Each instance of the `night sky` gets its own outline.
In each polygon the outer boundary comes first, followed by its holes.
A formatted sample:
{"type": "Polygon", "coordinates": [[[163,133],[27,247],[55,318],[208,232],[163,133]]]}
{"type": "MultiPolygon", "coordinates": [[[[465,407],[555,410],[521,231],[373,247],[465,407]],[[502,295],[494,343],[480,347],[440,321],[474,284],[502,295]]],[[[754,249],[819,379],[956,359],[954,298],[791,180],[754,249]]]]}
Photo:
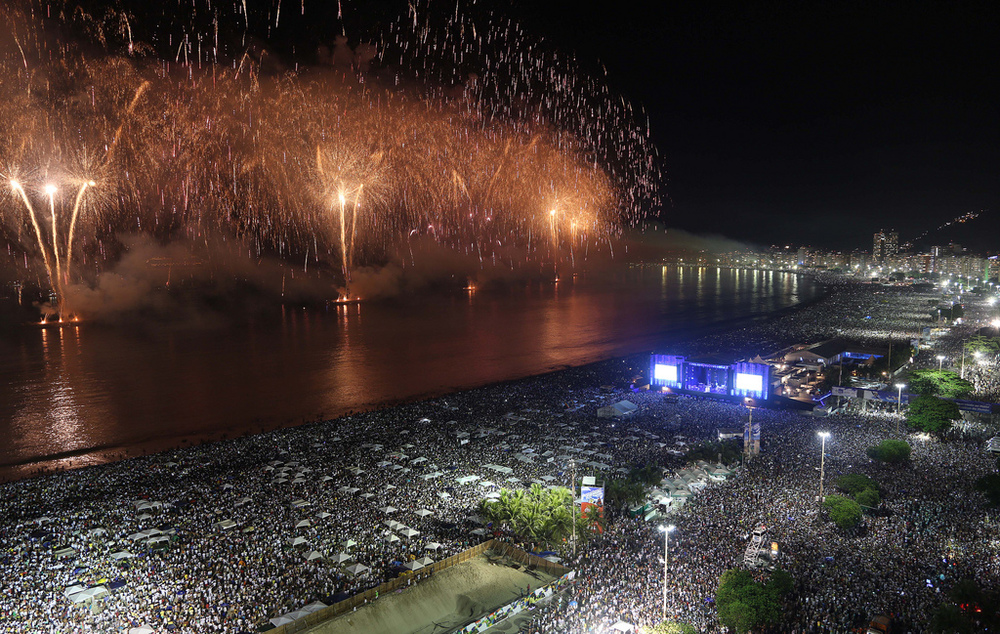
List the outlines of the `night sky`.
{"type": "MultiPolygon", "coordinates": [[[[371,38],[414,6],[450,14],[458,5],[462,11],[504,15],[521,24],[527,37],[542,41],[575,58],[585,72],[603,76],[613,91],[646,110],[665,173],[663,206],[646,213],[672,227],[699,234],[716,234],[757,246],[794,244],[845,250],[871,249],[871,235],[881,228],[898,230],[902,243],[926,234],[917,247],[957,242],[984,253],[1000,253],[1000,34],[1000,2],[978,2],[592,2],[588,0],[448,0],[339,0],[249,0],[252,15],[246,23],[252,39],[285,61],[310,62],[319,46],[331,46],[336,36],[345,31],[352,46],[371,38]],[[981,211],[976,219],[938,230],[954,218],[981,211]]],[[[243,41],[242,2],[193,3],[212,10],[188,11],[186,1],[115,0],[111,2],[160,35],[158,44],[173,57],[179,36],[162,25],[187,23],[211,34],[213,16],[225,14],[232,41],[243,41]]],[[[82,0],[97,16],[108,0],[82,0]]]]}
{"type": "Polygon", "coordinates": [[[669,226],[700,233],[711,232],[763,246],[775,243],[806,244],[837,249],[871,248],[871,234],[881,228],[897,229],[903,242],[930,230],[924,245],[954,241],[992,253],[1000,252],[1000,127],[998,43],[1000,4],[993,2],[753,2],[741,3],[683,2],[632,3],[522,2],[511,9],[522,23],[576,54],[584,66],[604,63],[611,87],[648,109],[653,133],[666,165],[668,199],[660,214],[669,226]],[[982,210],[978,219],[940,231],[936,228],[956,217],[982,210]]]}

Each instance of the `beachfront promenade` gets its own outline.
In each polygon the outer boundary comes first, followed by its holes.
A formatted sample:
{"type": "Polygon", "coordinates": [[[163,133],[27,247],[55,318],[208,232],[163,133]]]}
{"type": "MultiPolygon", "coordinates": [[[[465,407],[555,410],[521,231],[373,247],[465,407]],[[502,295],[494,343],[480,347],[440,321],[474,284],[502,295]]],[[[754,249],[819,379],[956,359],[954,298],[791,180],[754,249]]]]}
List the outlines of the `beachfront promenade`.
{"type": "MultiPolygon", "coordinates": [[[[327,604],[381,583],[404,565],[446,558],[491,537],[473,510],[482,498],[504,487],[569,484],[568,460],[576,459],[580,475],[623,470],[647,462],[675,471],[685,463],[673,450],[714,435],[719,427],[741,427],[748,411],[740,406],[685,398],[668,405],[656,393],[629,394],[641,410],[626,422],[595,418],[595,408],[624,395],[601,392],[598,385],[624,385],[649,357],[635,357],[470,391],[392,409],[4,485],[0,498],[1,632],[121,632],[137,626],[188,633],[253,632],[284,614],[321,602],[327,604]],[[102,596],[75,602],[82,590],[102,596]]],[[[706,487],[673,516],[667,613],[704,631],[720,631],[712,602],[721,572],[740,564],[748,532],[763,522],[788,556],[783,564],[798,582],[783,619],[786,632],[846,632],[880,612],[895,613],[902,632],[921,632],[945,591],[961,577],[995,581],[1000,575],[995,548],[983,527],[992,520],[982,497],[968,491],[971,481],[992,469],[976,438],[913,443],[913,465],[904,471],[870,464],[864,449],[897,432],[892,413],[875,411],[822,418],[760,409],[763,453],[730,481],[706,487]],[[826,463],[828,488],[840,473],[863,470],[884,485],[885,514],[866,518],[864,532],[845,536],[821,516],[817,501],[820,428],[830,432],[826,463]]],[[[532,629],[547,632],[597,632],[619,620],[647,626],[660,619],[663,591],[662,538],[654,526],[623,516],[567,563],[578,571],[578,581],[563,600],[538,609],[532,629]]],[[[910,338],[926,323],[926,297],[910,291],[838,283],[824,301],[779,319],[684,344],[684,352],[766,353],[794,341],[817,340],[836,332],[863,342],[910,338]]]]}

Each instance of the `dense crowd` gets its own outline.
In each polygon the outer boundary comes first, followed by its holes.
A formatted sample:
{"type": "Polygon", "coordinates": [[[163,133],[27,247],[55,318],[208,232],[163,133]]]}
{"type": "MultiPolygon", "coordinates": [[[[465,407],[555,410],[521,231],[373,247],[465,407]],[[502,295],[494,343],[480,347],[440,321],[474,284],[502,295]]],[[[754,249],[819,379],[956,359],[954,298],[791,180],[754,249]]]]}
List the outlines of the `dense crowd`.
{"type": "MultiPolygon", "coordinates": [[[[0,503],[1,632],[117,632],[141,625],[181,632],[253,632],[279,615],[318,601],[329,603],[382,582],[418,558],[445,558],[490,536],[474,510],[480,499],[504,487],[569,484],[571,457],[581,475],[622,472],[637,464],[658,464],[668,473],[685,466],[677,451],[684,443],[714,437],[719,427],[741,427],[748,411],[740,406],[690,398],[667,404],[657,393],[607,393],[600,385],[625,385],[649,360],[638,356],[335,420],[3,485],[0,503]],[[641,409],[628,421],[595,418],[595,408],[628,395],[641,409]],[[75,604],[67,588],[109,588],[107,597],[75,604]]],[[[784,632],[845,632],[878,612],[894,613],[903,632],[922,632],[942,593],[958,578],[1000,579],[996,546],[980,528],[992,520],[981,497],[968,491],[971,481],[991,469],[976,440],[915,441],[911,468],[884,468],[869,462],[864,449],[897,432],[891,412],[841,413],[825,418],[758,409],[763,430],[762,453],[728,481],[702,490],[668,520],[678,528],[671,536],[667,614],[705,631],[721,631],[712,601],[722,571],[739,566],[750,530],[763,523],[783,551],[783,564],[797,582],[784,617],[784,632]],[[861,471],[875,478],[884,488],[884,511],[866,517],[862,529],[845,535],[826,519],[818,504],[819,428],[830,432],[826,470],[828,491],[838,474],[861,471]]],[[[661,617],[663,589],[662,535],[652,523],[619,515],[569,563],[580,571],[576,585],[538,612],[531,629],[546,632],[598,631],[619,620],[648,625],[661,617]]],[[[915,336],[927,319],[926,297],[910,291],[828,281],[832,290],[822,301],[770,321],[684,343],[683,352],[735,351],[749,356],[839,333],[863,342],[915,336]]]]}

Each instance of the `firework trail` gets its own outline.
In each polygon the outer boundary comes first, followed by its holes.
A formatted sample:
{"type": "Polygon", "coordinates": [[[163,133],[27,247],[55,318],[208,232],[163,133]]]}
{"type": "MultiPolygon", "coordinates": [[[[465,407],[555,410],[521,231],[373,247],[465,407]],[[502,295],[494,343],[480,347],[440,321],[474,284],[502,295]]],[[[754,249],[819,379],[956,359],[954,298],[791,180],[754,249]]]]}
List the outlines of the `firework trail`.
{"type": "MultiPolygon", "coordinates": [[[[582,73],[574,60],[531,39],[514,21],[479,9],[442,11],[419,2],[369,38],[376,45],[354,44],[341,35],[307,63],[283,64],[281,54],[262,47],[259,37],[304,25],[309,10],[280,12],[274,3],[193,1],[198,11],[163,9],[163,15],[139,20],[143,7],[131,0],[114,4],[32,0],[20,8],[0,8],[0,89],[9,97],[0,107],[0,169],[13,184],[0,206],[10,259],[40,262],[62,303],[74,287],[113,267],[126,248],[120,236],[139,233],[163,242],[178,240],[207,245],[220,238],[242,244],[249,259],[272,256],[310,271],[309,257],[345,289],[357,267],[383,264],[409,252],[414,239],[427,239],[482,263],[517,268],[531,261],[571,265],[659,206],[660,166],[643,116],[599,81],[582,73]],[[48,219],[34,213],[43,200],[49,207],[48,219]],[[36,240],[21,242],[28,227],[36,240]]],[[[343,33],[353,7],[337,5],[334,32],[343,33]]]]}

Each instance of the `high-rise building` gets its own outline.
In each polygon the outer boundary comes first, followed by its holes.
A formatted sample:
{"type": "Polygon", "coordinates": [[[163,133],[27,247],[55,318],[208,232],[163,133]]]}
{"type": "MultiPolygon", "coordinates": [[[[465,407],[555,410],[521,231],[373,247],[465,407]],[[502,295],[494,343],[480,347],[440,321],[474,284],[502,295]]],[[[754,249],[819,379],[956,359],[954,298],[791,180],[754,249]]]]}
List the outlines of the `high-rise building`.
{"type": "Polygon", "coordinates": [[[891,257],[897,254],[898,250],[898,233],[894,231],[888,231],[882,230],[874,234],[873,241],[873,252],[872,250],[873,260],[880,262],[884,262],[887,257],[891,257]]]}

